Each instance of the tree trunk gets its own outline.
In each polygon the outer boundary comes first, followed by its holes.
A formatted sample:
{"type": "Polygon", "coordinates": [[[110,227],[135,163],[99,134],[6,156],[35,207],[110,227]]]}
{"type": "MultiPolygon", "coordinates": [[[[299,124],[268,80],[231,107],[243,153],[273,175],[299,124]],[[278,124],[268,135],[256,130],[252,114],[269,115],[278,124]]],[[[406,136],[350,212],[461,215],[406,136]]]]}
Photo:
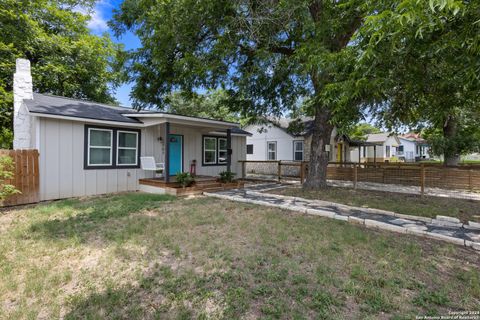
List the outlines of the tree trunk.
{"type": "Polygon", "coordinates": [[[444,138],[446,142],[446,146],[444,153],[444,166],[457,166],[460,160],[460,156],[457,146],[455,142],[455,137],[457,133],[457,123],[456,119],[452,116],[448,116],[447,120],[446,120],[443,128],[443,132],[444,138]]]}
{"type": "Polygon", "coordinates": [[[327,168],[329,160],[329,155],[325,148],[325,146],[330,144],[331,134],[334,127],[329,123],[330,117],[330,112],[324,108],[317,107],[315,112],[314,125],[312,134],[310,158],[308,167],[308,171],[305,183],[303,185],[304,188],[310,190],[326,188],[327,186],[327,168]]]}

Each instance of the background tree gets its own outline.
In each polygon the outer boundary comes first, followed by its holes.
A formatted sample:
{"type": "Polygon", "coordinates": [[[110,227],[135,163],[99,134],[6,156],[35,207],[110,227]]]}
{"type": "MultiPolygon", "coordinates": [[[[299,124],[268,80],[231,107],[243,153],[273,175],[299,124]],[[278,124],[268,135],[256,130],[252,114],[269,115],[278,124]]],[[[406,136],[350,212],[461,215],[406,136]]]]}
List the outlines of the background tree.
{"type": "Polygon", "coordinates": [[[168,112],[184,115],[202,117],[225,121],[238,122],[243,123],[247,119],[241,119],[238,113],[232,112],[228,105],[228,94],[223,90],[214,90],[216,91],[211,91],[204,94],[189,93],[178,91],[171,93],[166,99],[166,105],[164,110],[168,112]]]}
{"type": "Polygon", "coordinates": [[[350,80],[360,85],[355,90],[363,95],[369,95],[371,110],[389,129],[405,125],[415,128],[425,127],[430,141],[436,154],[444,154],[446,165],[456,165],[463,154],[478,150],[480,142],[474,138],[480,136],[480,2],[476,1],[439,0],[421,1],[404,0],[399,2],[393,0],[390,8],[369,17],[358,33],[356,51],[359,63],[350,80]]]}
{"type": "Polygon", "coordinates": [[[381,133],[381,130],[373,125],[368,123],[360,123],[356,125],[355,125],[346,131],[346,133],[351,139],[355,140],[366,141],[369,134],[381,133]]]}
{"type": "Polygon", "coordinates": [[[195,0],[124,0],[111,25],[119,35],[130,29],[141,39],[142,47],[132,54],[127,72],[135,83],[132,94],[136,107],[162,106],[169,93],[178,89],[193,91],[199,88],[223,88],[229,95],[229,106],[247,116],[279,116],[291,110],[299,98],[308,100],[310,112],[315,118],[308,175],[304,186],[308,188],[325,187],[328,156],[324,146],[329,143],[333,126],[345,118],[356,118],[351,113],[337,112],[337,99],[329,86],[344,72],[353,61],[348,45],[357,29],[361,26],[363,18],[369,11],[371,1],[357,0],[195,0]]]}
{"type": "Polygon", "coordinates": [[[117,62],[121,60],[122,55],[121,48],[112,42],[108,35],[96,36],[91,34],[87,27],[89,16],[75,11],[80,7],[91,9],[96,0],[39,0],[33,1],[1,0],[0,5],[0,142],[2,148],[11,146],[12,111],[13,105],[12,89],[16,58],[28,58],[32,64],[34,91],[82,99],[89,99],[101,102],[110,103],[115,101],[112,95],[112,91],[121,80],[117,62]]]}

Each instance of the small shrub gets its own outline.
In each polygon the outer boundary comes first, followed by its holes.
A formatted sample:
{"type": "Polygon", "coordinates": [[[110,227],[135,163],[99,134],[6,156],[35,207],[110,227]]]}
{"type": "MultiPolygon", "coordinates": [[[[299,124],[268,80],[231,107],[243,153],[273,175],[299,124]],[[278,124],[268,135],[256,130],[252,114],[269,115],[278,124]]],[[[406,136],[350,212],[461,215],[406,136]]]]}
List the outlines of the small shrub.
{"type": "Polygon", "coordinates": [[[6,180],[13,178],[14,162],[12,158],[8,156],[0,156],[0,206],[5,199],[9,196],[20,192],[12,185],[6,183],[6,180]]]}
{"type": "Polygon", "coordinates": [[[190,186],[195,180],[193,176],[190,173],[186,172],[181,172],[176,174],[176,180],[183,188],[190,186]]]}
{"type": "Polygon", "coordinates": [[[219,180],[223,183],[228,183],[233,181],[235,174],[235,173],[228,171],[222,171],[224,172],[220,172],[219,177],[220,175],[219,180]]]}

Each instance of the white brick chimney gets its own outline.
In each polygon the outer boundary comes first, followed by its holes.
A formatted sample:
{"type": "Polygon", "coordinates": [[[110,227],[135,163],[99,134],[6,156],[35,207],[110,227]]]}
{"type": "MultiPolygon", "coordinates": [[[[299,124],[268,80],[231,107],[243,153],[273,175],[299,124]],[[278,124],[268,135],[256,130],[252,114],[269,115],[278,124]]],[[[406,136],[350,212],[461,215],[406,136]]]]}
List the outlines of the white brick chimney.
{"type": "Polygon", "coordinates": [[[13,149],[28,149],[32,148],[32,137],[31,118],[24,103],[23,104],[24,99],[33,99],[33,86],[31,72],[30,61],[25,59],[16,59],[16,72],[14,75],[13,91],[14,95],[14,110],[13,114],[14,134],[13,149]]]}

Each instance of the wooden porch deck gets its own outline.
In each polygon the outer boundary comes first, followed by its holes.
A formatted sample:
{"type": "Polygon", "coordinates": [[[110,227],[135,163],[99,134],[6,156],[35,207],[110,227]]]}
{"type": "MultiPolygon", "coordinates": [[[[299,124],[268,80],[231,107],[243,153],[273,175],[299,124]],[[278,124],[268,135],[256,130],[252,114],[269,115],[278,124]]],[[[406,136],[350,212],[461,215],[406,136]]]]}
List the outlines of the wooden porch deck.
{"type": "Polygon", "coordinates": [[[164,181],[164,178],[149,178],[139,179],[139,184],[150,187],[159,188],[158,192],[164,191],[164,193],[174,195],[180,196],[185,195],[189,195],[202,194],[203,192],[207,192],[225,190],[239,188],[243,188],[245,182],[241,181],[236,181],[229,183],[222,183],[217,180],[217,177],[207,176],[196,176],[195,181],[191,186],[184,188],[176,181],[175,176],[171,176],[168,183],[164,181]]]}

